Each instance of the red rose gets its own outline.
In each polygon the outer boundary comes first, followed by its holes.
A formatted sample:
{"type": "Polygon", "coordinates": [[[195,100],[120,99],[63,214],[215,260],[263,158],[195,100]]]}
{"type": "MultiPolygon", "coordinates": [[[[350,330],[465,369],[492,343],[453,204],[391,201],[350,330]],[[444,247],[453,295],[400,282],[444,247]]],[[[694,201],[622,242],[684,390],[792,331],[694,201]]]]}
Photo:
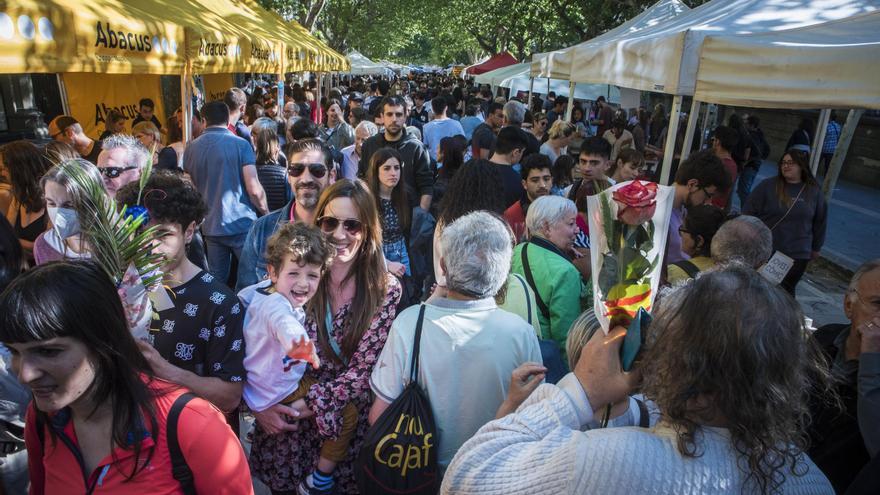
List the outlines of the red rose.
{"type": "Polygon", "coordinates": [[[646,182],[635,180],[630,183],[614,191],[612,196],[614,200],[618,205],[618,220],[626,224],[635,226],[643,224],[652,218],[656,209],[656,204],[657,184],[652,182],[646,182]]]}

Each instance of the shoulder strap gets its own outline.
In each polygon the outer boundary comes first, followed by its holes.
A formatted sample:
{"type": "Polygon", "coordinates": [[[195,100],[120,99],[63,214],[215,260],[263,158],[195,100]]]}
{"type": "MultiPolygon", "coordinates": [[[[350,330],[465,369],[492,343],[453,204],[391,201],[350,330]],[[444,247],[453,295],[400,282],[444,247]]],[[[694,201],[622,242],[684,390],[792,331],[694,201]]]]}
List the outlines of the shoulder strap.
{"type": "Polygon", "coordinates": [[[182,411],[190,401],[196,397],[193,393],[188,392],[179,396],[175,401],[169,411],[166,424],[166,434],[169,453],[171,459],[172,471],[173,476],[180,484],[184,493],[188,495],[192,495],[196,494],[193,473],[188,465],[180,447],[178,436],[178,425],[179,417],[182,411]]]}
{"type": "Polygon", "coordinates": [[[419,355],[420,349],[420,339],[422,331],[425,309],[426,308],[425,304],[421,304],[417,321],[414,339],[413,349],[413,353],[411,361],[411,366],[410,383],[416,383],[418,378],[419,355]]]}
{"type": "Polygon", "coordinates": [[[531,302],[528,293],[527,283],[519,274],[513,273],[511,275],[518,280],[522,287],[527,308],[526,307],[527,312],[528,324],[532,326],[531,302]]]}
{"type": "Polygon", "coordinates": [[[699,267],[690,260],[681,260],[672,264],[685,272],[692,279],[696,277],[700,272],[699,267]]]}
{"type": "Polygon", "coordinates": [[[569,191],[568,197],[567,199],[574,201],[577,195],[577,193],[581,185],[582,185],[583,179],[578,179],[573,182],[573,183],[570,190],[569,191]]]}
{"type": "Polygon", "coordinates": [[[528,242],[523,244],[522,253],[522,261],[526,279],[528,283],[532,288],[534,292],[538,306],[545,318],[550,318],[550,313],[549,309],[543,301],[533,278],[528,259],[527,250],[529,244],[528,242]]]}
{"type": "Polygon", "coordinates": [[[635,399],[638,406],[640,415],[639,420],[639,427],[644,428],[648,428],[650,425],[650,419],[649,412],[646,405],[644,401],[637,399],[635,399]]]}

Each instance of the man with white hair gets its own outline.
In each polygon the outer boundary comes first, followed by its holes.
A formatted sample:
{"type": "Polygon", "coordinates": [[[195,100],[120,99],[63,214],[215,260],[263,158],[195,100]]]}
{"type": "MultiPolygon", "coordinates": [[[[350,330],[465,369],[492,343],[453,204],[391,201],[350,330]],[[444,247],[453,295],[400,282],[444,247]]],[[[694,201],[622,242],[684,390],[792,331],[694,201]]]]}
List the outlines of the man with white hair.
{"type": "MultiPolygon", "coordinates": [[[[816,401],[809,430],[811,445],[809,455],[829,479],[838,493],[844,492],[862,468],[880,451],[880,343],[880,257],[864,263],[853,275],[844,299],[844,312],[851,323],[824,325],[812,335],[824,352],[829,371],[835,379],[835,388],[841,399],[843,412],[834,405],[816,401]]],[[[872,490],[857,493],[877,493],[876,484],[872,490]]]]}
{"type": "Polygon", "coordinates": [[[341,154],[343,158],[340,174],[344,178],[354,180],[357,178],[358,167],[361,156],[362,145],[365,140],[379,133],[378,127],[374,123],[367,121],[362,121],[355,128],[355,143],[341,149],[341,154]]]}
{"type": "Polygon", "coordinates": [[[741,215],[723,223],[712,238],[710,250],[712,260],[718,265],[736,261],[756,269],[764,265],[772,255],[772,233],[763,221],[753,216],[741,215]]]}
{"type": "Polygon", "coordinates": [[[440,266],[446,277],[448,296],[431,298],[424,305],[410,307],[398,315],[393,324],[386,343],[371,376],[371,387],[376,396],[368,419],[372,424],[403,391],[408,381],[416,328],[419,318],[423,316],[423,327],[421,332],[418,383],[430,400],[438,433],[438,462],[442,472],[462,445],[483,425],[494,418],[497,410],[504,401],[512,371],[525,362],[542,363],[539,345],[533,328],[521,318],[498,308],[493,298],[507,280],[512,251],[509,231],[500,218],[484,211],[477,211],[461,217],[443,229],[440,241],[440,266]]]}
{"type": "Polygon", "coordinates": [[[151,157],[150,152],[133,136],[122,134],[116,134],[105,139],[101,144],[102,150],[97,157],[97,166],[102,174],[107,194],[115,198],[117,191],[125,185],[140,178],[142,169],[151,157]]]}
{"type": "Polygon", "coordinates": [[[534,153],[539,153],[541,144],[540,142],[533,134],[522,129],[522,123],[524,122],[526,109],[524,104],[516,100],[511,100],[504,104],[503,111],[503,125],[502,129],[506,127],[511,127],[515,128],[522,133],[526,140],[527,146],[523,154],[524,157],[534,153]]]}

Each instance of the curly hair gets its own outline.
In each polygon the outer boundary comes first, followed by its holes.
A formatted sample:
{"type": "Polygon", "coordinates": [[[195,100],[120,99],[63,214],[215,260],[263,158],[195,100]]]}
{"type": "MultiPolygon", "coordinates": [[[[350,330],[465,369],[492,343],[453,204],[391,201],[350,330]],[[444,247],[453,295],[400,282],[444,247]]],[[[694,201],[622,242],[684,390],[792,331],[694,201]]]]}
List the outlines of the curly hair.
{"type": "Polygon", "coordinates": [[[322,271],[328,268],[336,250],[322,232],[317,227],[299,222],[285,224],[268,239],[266,254],[267,265],[273,267],[276,273],[282,270],[285,259],[290,255],[299,264],[319,265],[322,271]]]}
{"type": "Polygon", "coordinates": [[[778,492],[788,474],[802,475],[803,464],[800,458],[808,443],[805,432],[809,422],[809,398],[812,394],[834,400],[834,395],[822,352],[804,327],[804,316],[797,302],[754,270],[741,264],[733,264],[708,272],[666,296],[656,313],[641,366],[644,395],[655,402],[664,415],[664,419],[676,433],[678,449],[684,457],[702,456],[700,441],[703,425],[721,419],[730,432],[731,444],[747,471],[746,485],[752,485],[748,491],[778,492]]]}
{"type": "Polygon", "coordinates": [[[451,181],[441,202],[438,223],[442,225],[449,225],[456,219],[473,211],[484,210],[501,214],[505,211],[504,200],[500,186],[501,180],[500,174],[488,160],[482,159],[472,159],[459,169],[451,181]]]}
{"type": "Polygon", "coordinates": [[[51,168],[51,164],[33,143],[23,140],[19,140],[8,143],[0,148],[0,156],[4,165],[8,172],[14,198],[30,212],[40,211],[44,207],[43,191],[40,185],[40,178],[51,168]]]}
{"type": "MultiPolygon", "coordinates": [[[[207,208],[200,194],[193,185],[185,180],[180,175],[170,171],[156,170],[151,175],[147,181],[141,199],[141,203],[148,211],[151,218],[161,223],[175,223],[185,229],[192,223],[199,225],[204,218],[207,208]]],[[[135,181],[124,186],[118,190],[116,198],[118,203],[130,206],[137,204],[139,184],[135,181]]]]}

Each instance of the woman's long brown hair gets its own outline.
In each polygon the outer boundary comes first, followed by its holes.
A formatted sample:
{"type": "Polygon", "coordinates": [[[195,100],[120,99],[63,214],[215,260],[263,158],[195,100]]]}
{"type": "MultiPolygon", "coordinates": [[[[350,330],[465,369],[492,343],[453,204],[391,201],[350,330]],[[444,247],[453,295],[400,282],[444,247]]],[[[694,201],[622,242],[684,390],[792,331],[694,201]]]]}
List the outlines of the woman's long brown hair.
{"type": "Polygon", "coordinates": [[[337,356],[329,342],[329,334],[326,322],[330,296],[330,270],[326,270],[315,295],[308,304],[308,312],[316,321],[319,344],[326,355],[338,363],[349,360],[356,350],[362,337],[371,324],[385,297],[387,289],[387,282],[380,224],[374,198],[363,181],[343,179],[330,186],[321,194],[316,209],[316,218],[321,218],[330,202],[337,198],[350,198],[358,211],[358,218],[362,223],[362,241],[350,270],[343,279],[343,283],[353,278],[356,288],[345,330],[340,343],[341,357],[337,356]]]}
{"type": "Polygon", "coordinates": [[[818,187],[817,183],[811,172],[809,160],[809,153],[795,149],[788,149],[780,158],[778,165],[778,174],[776,184],[776,193],[781,205],[785,208],[790,208],[794,199],[789,196],[786,191],[786,186],[787,182],[782,174],[782,161],[786,155],[790,156],[793,161],[801,168],[801,180],[805,187],[809,188],[818,187]]]}

